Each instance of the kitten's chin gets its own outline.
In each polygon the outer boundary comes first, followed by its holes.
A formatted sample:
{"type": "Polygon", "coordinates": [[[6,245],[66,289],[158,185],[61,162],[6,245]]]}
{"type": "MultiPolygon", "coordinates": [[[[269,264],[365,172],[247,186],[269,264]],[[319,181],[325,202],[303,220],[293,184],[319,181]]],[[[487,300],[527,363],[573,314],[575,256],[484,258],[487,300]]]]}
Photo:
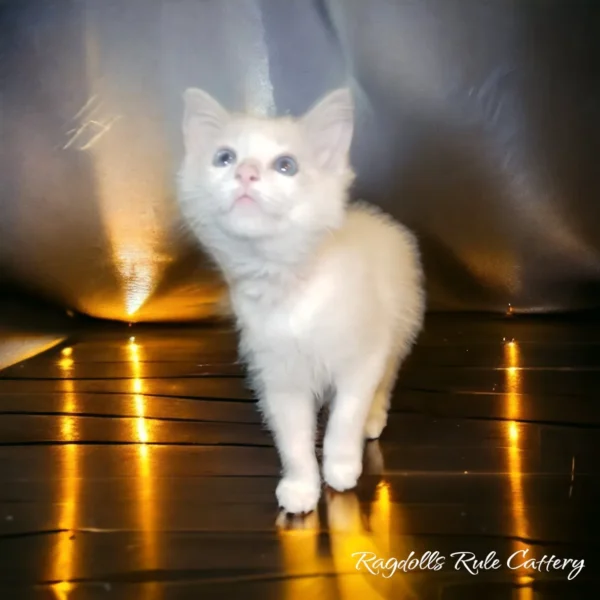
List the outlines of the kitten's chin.
{"type": "Polygon", "coordinates": [[[275,236],[282,233],[285,226],[283,219],[266,214],[255,206],[249,204],[236,207],[235,209],[221,216],[219,220],[221,228],[228,234],[238,237],[252,239],[267,238],[275,236]]]}

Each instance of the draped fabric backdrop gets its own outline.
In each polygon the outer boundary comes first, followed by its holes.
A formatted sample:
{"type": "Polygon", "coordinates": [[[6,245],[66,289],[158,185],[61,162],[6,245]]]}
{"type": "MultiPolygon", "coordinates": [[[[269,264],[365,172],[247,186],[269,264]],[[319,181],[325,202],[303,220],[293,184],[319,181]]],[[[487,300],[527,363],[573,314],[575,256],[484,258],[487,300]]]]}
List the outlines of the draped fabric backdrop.
{"type": "Polygon", "coordinates": [[[330,88],[350,83],[356,96],[357,120],[353,157],[358,176],[353,194],[382,206],[415,230],[420,240],[427,274],[430,310],[480,310],[551,311],[598,307],[600,296],[600,188],[597,175],[600,144],[600,11],[597,0],[102,0],[0,0],[0,283],[22,288],[94,317],[127,320],[185,320],[211,316],[222,285],[180,223],[174,200],[174,181],[181,155],[182,91],[191,85],[205,88],[231,109],[246,109],[266,114],[301,113],[330,88]]]}

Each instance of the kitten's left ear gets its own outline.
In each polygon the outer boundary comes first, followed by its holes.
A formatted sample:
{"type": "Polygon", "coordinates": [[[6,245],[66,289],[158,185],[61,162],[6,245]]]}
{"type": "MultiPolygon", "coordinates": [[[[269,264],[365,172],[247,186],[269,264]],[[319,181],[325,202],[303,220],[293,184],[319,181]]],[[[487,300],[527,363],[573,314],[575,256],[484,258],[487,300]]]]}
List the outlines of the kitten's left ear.
{"type": "Polygon", "coordinates": [[[351,91],[347,88],[340,88],[330,93],[315,105],[302,119],[303,124],[308,130],[310,138],[314,145],[317,158],[321,167],[336,170],[342,169],[347,166],[354,125],[354,106],[351,91]]]}
{"type": "Polygon", "coordinates": [[[229,116],[228,112],[208,93],[198,88],[188,88],[184,94],[184,116],[182,125],[184,140],[187,152],[192,152],[198,149],[200,145],[208,140],[223,127],[229,116]]]}

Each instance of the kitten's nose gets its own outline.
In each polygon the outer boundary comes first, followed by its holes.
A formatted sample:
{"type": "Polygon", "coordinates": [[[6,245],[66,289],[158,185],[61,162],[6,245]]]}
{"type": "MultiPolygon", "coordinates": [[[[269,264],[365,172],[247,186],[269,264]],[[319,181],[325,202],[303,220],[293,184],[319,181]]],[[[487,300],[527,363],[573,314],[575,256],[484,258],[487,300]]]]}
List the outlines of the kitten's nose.
{"type": "Polygon", "coordinates": [[[244,161],[240,163],[236,170],[236,177],[244,186],[248,186],[253,182],[260,180],[260,175],[258,166],[254,162],[248,161],[244,161]]]}

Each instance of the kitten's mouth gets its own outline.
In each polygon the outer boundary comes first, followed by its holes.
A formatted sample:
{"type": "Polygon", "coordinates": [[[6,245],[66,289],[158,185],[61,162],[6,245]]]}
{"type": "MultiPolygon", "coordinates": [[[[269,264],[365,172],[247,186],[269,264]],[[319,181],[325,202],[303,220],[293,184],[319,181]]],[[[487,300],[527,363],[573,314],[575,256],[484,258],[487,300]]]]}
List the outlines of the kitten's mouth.
{"type": "Polygon", "coordinates": [[[258,206],[258,202],[254,197],[247,193],[243,192],[235,197],[235,199],[231,208],[244,207],[253,207],[258,206]]]}
{"type": "Polygon", "coordinates": [[[241,194],[236,200],[236,204],[246,205],[250,204],[254,204],[256,203],[254,199],[250,195],[246,194],[241,194]]]}

